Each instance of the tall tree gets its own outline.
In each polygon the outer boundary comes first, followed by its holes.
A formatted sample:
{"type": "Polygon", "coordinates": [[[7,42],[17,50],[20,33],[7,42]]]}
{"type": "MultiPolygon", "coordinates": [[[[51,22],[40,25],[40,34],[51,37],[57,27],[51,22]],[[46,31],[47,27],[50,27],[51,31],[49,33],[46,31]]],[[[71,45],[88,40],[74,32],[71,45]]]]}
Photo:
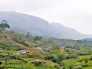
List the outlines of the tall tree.
{"type": "Polygon", "coordinates": [[[0,24],[0,30],[6,30],[8,28],[9,30],[10,26],[6,20],[2,20],[0,24]]]}

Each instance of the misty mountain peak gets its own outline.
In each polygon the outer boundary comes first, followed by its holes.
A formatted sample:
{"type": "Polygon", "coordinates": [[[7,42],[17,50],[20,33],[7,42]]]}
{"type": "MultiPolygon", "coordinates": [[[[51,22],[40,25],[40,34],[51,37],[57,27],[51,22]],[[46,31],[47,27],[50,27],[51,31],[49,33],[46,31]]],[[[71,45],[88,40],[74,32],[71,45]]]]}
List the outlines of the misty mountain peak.
{"type": "Polygon", "coordinates": [[[14,31],[18,31],[21,32],[19,31],[24,32],[29,32],[34,35],[46,36],[51,37],[59,38],[72,39],[78,39],[83,35],[81,34],[75,30],[71,28],[66,27],[58,23],[50,23],[47,21],[38,17],[34,16],[21,13],[15,12],[0,12],[0,21],[4,19],[4,20],[8,20],[7,21],[10,25],[12,30],[13,28],[14,31]]]}

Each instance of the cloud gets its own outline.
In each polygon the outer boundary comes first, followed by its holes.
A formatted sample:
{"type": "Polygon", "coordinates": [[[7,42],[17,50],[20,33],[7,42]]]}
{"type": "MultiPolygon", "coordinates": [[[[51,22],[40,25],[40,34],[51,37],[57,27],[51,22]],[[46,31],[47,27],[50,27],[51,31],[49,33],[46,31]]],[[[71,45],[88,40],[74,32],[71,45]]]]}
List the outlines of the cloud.
{"type": "Polygon", "coordinates": [[[59,22],[67,26],[72,27],[80,31],[81,32],[85,33],[92,34],[92,31],[90,31],[92,24],[92,0],[0,0],[0,10],[4,10],[15,11],[23,12],[29,14],[30,14],[41,17],[51,22],[59,22]]]}
{"type": "Polygon", "coordinates": [[[0,11],[14,11],[18,9],[23,9],[24,7],[23,8],[24,2],[23,0],[0,0],[0,11]]]}

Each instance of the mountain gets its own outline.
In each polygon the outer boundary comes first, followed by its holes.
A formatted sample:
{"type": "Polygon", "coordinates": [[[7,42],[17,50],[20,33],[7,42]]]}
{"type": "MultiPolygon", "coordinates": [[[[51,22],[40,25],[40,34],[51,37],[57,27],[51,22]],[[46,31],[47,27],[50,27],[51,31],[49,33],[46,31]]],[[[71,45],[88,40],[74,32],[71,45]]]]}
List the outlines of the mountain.
{"type": "Polygon", "coordinates": [[[85,39],[81,39],[81,41],[90,42],[92,42],[92,38],[83,38],[85,39]]]}
{"type": "Polygon", "coordinates": [[[79,39],[83,37],[84,37],[84,35],[74,29],[67,27],[64,26],[59,23],[52,23],[51,27],[52,25],[51,30],[52,32],[50,33],[55,34],[52,36],[60,38],[61,37],[63,39],[79,39]]]}
{"type": "Polygon", "coordinates": [[[29,32],[33,35],[37,35],[49,37],[61,38],[66,39],[79,39],[84,35],[75,30],[71,28],[66,27],[58,23],[50,23],[47,21],[38,17],[34,16],[21,13],[15,12],[0,12],[0,21],[4,20],[8,20],[7,21],[10,25],[12,30],[16,31],[19,32],[17,31],[22,32],[29,32]]]}

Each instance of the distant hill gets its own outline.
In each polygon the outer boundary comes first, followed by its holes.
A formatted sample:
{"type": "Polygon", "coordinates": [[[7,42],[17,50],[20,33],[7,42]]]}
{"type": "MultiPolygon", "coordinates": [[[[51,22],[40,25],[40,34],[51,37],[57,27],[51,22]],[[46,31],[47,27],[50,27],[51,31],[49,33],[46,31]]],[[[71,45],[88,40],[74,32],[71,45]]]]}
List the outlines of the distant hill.
{"type": "Polygon", "coordinates": [[[92,38],[85,38],[80,41],[92,42],[92,38]]]}
{"type": "Polygon", "coordinates": [[[47,21],[35,16],[25,14],[14,12],[0,12],[0,21],[4,19],[5,20],[7,20],[11,27],[11,29],[18,32],[18,31],[21,32],[29,32],[33,35],[37,35],[49,37],[61,38],[66,39],[79,39],[83,37],[84,35],[75,30],[71,28],[65,27],[63,25],[56,23],[50,23],[47,21]]]}

